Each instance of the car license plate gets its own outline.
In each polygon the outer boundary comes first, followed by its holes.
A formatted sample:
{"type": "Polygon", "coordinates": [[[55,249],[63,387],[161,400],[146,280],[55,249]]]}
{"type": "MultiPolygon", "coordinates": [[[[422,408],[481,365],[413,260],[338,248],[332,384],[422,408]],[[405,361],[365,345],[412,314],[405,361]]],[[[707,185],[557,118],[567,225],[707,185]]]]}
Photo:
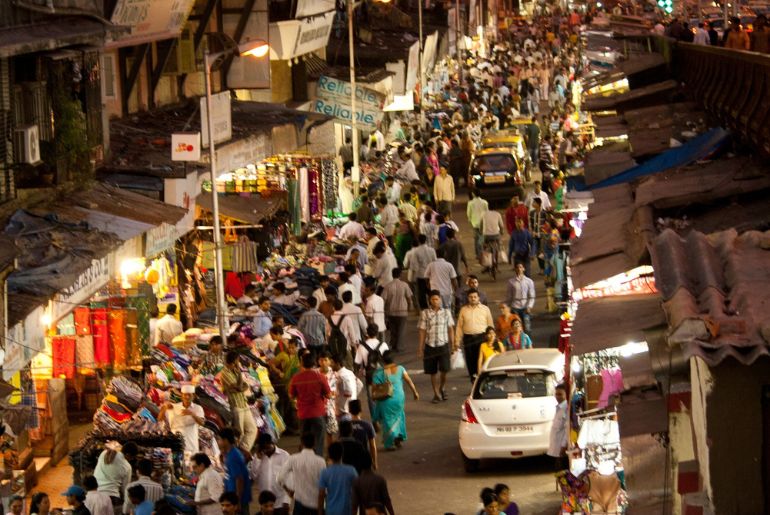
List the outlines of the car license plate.
{"type": "Polygon", "coordinates": [[[503,176],[486,176],[484,180],[486,184],[497,183],[504,183],[505,181],[505,177],[503,176]]]}
{"type": "Polygon", "coordinates": [[[533,426],[529,425],[512,425],[508,426],[497,426],[497,433],[511,433],[532,432],[533,430],[533,426]]]}

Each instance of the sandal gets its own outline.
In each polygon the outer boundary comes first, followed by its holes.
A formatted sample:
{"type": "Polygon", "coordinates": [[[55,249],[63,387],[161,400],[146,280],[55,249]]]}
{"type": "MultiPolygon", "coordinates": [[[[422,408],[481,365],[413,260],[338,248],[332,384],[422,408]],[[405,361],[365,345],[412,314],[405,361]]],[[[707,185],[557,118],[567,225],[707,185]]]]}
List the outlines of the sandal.
{"type": "Polygon", "coordinates": [[[431,402],[431,403],[436,404],[440,403],[441,401],[441,400],[438,396],[434,396],[431,402]]]}
{"type": "Polygon", "coordinates": [[[440,392],[441,394],[441,400],[446,401],[448,400],[448,397],[446,393],[442,388],[440,392]]]}

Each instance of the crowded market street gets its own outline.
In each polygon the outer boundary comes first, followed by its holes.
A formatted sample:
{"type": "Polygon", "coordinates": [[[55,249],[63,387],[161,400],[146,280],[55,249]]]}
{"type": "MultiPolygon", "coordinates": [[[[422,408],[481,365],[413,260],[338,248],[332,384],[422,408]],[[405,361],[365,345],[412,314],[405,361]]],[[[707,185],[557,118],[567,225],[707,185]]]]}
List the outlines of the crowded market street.
{"type": "Polygon", "coordinates": [[[770,7],[749,0],[705,6],[682,0],[532,0],[265,0],[51,0],[0,2],[0,515],[377,515],[770,514],[770,329],[766,314],[770,299],[770,57],[770,7]]]}

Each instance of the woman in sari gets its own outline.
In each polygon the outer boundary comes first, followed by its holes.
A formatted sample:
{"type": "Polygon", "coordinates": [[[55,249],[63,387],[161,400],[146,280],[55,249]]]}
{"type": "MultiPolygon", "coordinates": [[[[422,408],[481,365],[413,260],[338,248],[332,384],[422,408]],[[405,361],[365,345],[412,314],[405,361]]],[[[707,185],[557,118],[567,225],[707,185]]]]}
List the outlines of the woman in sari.
{"type": "Polygon", "coordinates": [[[375,401],[375,406],[373,416],[373,421],[381,423],[383,442],[386,450],[394,450],[401,447],[402,442],[407,439],[406,426],[405,403],[404,382],[408,385],[413,394],[414,400],[419,400],[419,394],[414,384],[404,368],[394,363],[391,353],[387,350],[383,355],[383,367],[376,370],[372,379],[373,385],[392,383],[392,395],[388,398],[375,401]]]}

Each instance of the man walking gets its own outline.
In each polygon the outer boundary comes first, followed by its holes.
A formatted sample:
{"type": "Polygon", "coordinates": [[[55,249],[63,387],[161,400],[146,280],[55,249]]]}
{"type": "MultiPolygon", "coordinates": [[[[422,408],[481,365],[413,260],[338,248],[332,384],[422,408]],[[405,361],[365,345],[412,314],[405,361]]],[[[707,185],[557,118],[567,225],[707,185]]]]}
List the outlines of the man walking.
{"type": "Polygon", "coordinates": [[[305,433],[300,437],[302,448],[299,453],[290,456],[278,475],[278,482],[288,495],[294,499],[294,506],[293,515],[318,515],[318,497],[319,489],[318,484],[321,474],[327,465],[324,458],[315,454],[313,449],[315,442],[313,435],[309,433],[305,433]],[[287,485],[291,476],[294,490],[289,489],[287,485]]]}
{"type": "Polygon", "coordinates": [[[371,458],[367,455],[363,458],[364,463],[358,477],[353,481],[352,490],[352,515],[364,515],[369,511],[368,507],[375,503],[386,507],[388,515],[395,515],[385,478],[372,470],[371,458]]]}
{"type": "Polygon", "coordinates": [[[525,275],[525,269],[524,264],[519,262],[515,266],[515,276],[509,280],[508,285],[506,303],[511,306],[511,310],[518,315],[523,322],[525,332],[529,334],[531,327],[530,315],[535,301],[535,290],[534,281],[525,275]]]}
{"type": "Polygon", "coordinates": [[[259,492],[270,491],[276,496],[274,515],[289,515],[290,496],[280,485],[279,474],[287,463],[290,457],[286,451],[276,446],[270,433],[260,433],[257,443],[258,453],[249,464],[250,476],[257,485],[259,492]]]}
{"type": "Polygon", "coordinates": [[[439,251],[437,260],[429,264],[426,270],[426,276],[431,290],[438,290],[442,300],[443,307],[452,309],[454,293],[458,286],[457,281],[457,274],[453,265],[445,260],[443,253],[439,251]]]}
{"type": "Polygon", "coordinates": [[[450,309],[442,308],[441,295],[437,290],[431,290],[430,295],[430,307],[422,311],[418,325],[419,333],[419,342],[418,357],[423,360],[424,372],[430,376],[434,395],[432,402],[436,403],[447,400],[447,396],[445,392],[446,374],[450,369],[450,355],[456,348],[454,334],[454,323],[450,309]]]}
{"type": "Polygon", "coordinates": [[[474,239],[474,248],[477,260],[481,255],[483,237],[482,239],[480,226],[482,217],[489,210],[488,202],[481,197],[479,191],[474,189],[475,190],[471,190],[471,200],[468,202],[466,210],[467,217],[470,224],[473,229],[474,239]]]}
{"type": "Polygon", "coordinates": [[[532,250],[534,243],[532,236],[528,229],[524,225],[523,220],[517,218],[515,230],[511,233],[509,242],[508,253],[509,262],[514,264],[514,270],[517,263],[523,263],[525,267],[525,274],[529,277],[531,272],[530,267],[530,259],[532,250]]]}
{"type": "Polygon", "coordinates": [[[444,167],[440,167],[440,175],[434,179],[434,198],[437,203],[437,210],[441,215],[451,214],[453,203],[455,199],[455,194],[454,181],[452,177],[448,175],[448,170],[444,167]]]}
{"type": "Polygon", "coordinates": [[[398,352],[400,347],[403,343],[407,318],[409,311],[413,307],[412,294],[408,284],[401,280],[401,268],[394,268],[392,272],[393,280],[384,287],[381,294],[384,303],[386,318],[386,323],[390,336],[390,350],[398,352]]]}
{"type": "Polygon", "coordinates": [[[540,128],[537,122],[537,117],[533,116],[530,124],[527,125],[525,136],[526,136],[526,142],[532,163],[538,163],[538,153],[540,141],[540,128]]]}
{"type": "Polygon", "coordinates": [[[323,513],[327,515],[351,515],[351,500],[352,486],[357,474],[354,467],[342,463],[344,448],[340,442],[335,442],[329,445],[328,452],[330,463],[321,474],[319,481],[318,514],[323,513]]]}
{"type": "Polygon", "coordinates": [[[230,492],[238,495],[238,502],[241,507],[241,513],[248,515],[249,511],[249,505],[252,499],[251,482],[244,456],[235,444],[235,434],[232,428],[223,428],[220,432],[217,442],[220,449],[225,472],[224,481],[224,489],[226,493],[230,492]]]}
{"type": "Polygon", "coordinates": [[[456,237],[456,231],[451,228],[446,231],[447,240],[439,247],[439,252],[443,254],[445,260],[451,264],[454,267],[458,283],[460,282],[462,275],[460,267],[460,263],[464,263],[466,274],[469,270],[468,263],[464,252],[464,248],[461,242],[456,237]]]}
{"type": "Polygon", "coordinates": [[[294,375],[289,386],[289,394],[292,400],[296,400],[297,414],[301,424],[301,431],[313,434],[315,441],[314,448],[317,455],[323,456],[324,444],[326,433],[326,425],[325,421],[326,411],[326,400],[331,397],[331,391],[327,380],[321,373],[314,369],[314,358],[309,352],[302,355],[302,366],[301,371],[294,375]]]}
{"type": "Polygon", "coordinates": [[[471,382],[475,379],[477,372],[478,365],[479,347],[484,340],[487,327],[493,327],[494,323],[490,309],[486,306],[480,303],[478,291],[470,290],[468,293],[468,304],[462,307],[459,313],[456,329],[455,341],[462,342],[464,355],[471,382]]]}
{"type": "Polygon", "coordinates": [[[409,251],[404,261],[404,266],[408,268],[413,275],[416,285],[416,294],[417,302],[422,310],[427,306],[427,299],[428,287],[425,272],[428,265],[437,259],[436,251],[427,245],[427,238],[425,234],[420,234],[418,237],[418,246],[409,251]]]}
{"type": "Polygon", "coordinates": [[[544,271],[544,258],[542,257],[543,247],[543,241],[544,235],[543,226],[546,221],[546,214],[542,207],[542,200],[536,196],[532,202],[532,207],[529,213],[529,230],[533,239],[532,252],[537,258],[541,276],[544,271]]]}
{"type": "Polygon", "coordinates": [[[518,195],[514,195],[511,199],[510,204],[505,213],[505,218],[506,228],[509,235],[516,229],[516,220],[521,218],[526,226],[528,222],[528,209],[525,205],[521,203],[518,195]]]}

